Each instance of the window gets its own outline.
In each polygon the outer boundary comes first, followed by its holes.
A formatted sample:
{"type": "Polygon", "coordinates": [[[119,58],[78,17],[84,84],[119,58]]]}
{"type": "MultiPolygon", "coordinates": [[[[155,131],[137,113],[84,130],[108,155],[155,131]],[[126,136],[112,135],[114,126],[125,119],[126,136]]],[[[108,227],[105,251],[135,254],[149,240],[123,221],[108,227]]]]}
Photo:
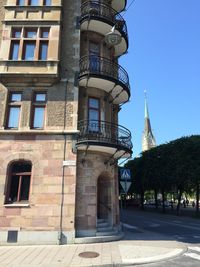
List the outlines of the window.
{"type": "Polygon", "coordinates": [[[46,60],[47,59],[48,47],[48,41],[42,41],[40,42],[39,53],[39,59],[42,60],[46,60]]]}
{"type": "Polygon", "coordinates": [[[49,36],[49,30],[51,29],[47,28],[41,28],[40,31],[40,38],[48,38],[49,36]]]}
{"type": "Polygon", "coordinates": [[[24,37],[27,38],[36,38],[37,36],[37,29],[33,28],[32,30],[32,28],[28,29],[30,28],[25,28],[24,31],[24,37]]]}
{"type": "Polygon", "coordinates": [[[28,3],[28,5],[34,6],[38,6],[39,4],[39,0],[29,0],[28,3]]]}
{"type": "Polygon", "coordinates": [[[89,53],[90,55],[94,55],[99,56],[100,54],[100,48],[99,43],[90,42],[89,47],[89,53]]]}
{"type": "Polygon", "coordinates": [[[34,60],[35,54],[36,42],[34,41],[24,41],[23,52],[23,59],[26,60],[34,60]]]}
{"type": "Polygon", "coordinates": [[[89,130],[95,132],[99,131],[100,115],[100,100],[96,98],[89,98],[88,101],[88,116],[89,126],[89,130]]]}
{"type": "Polygon", "coordinates": [[[10,54],[9,59],[12,60],[18,60],[19,54],[20,43],[21,33],[21,28],[13,28],[11,32],[11,43],[10,54]]]}
{"type": "Polygon", "coordinates": [[[12,164],[11,165],[9,169],[9,175],[7,183],[6,198],[6,204],[19,202],[21,203],[25,203],[29,200],[30,184],[31,176],[32,164],[29,162],[22,161],[20,162],[16,162],[12,164]]]}
{"type": "Polygon", "coordinates": [[[48,27],[43,27],[37,28],[27,27],[21,28],[13,27],[11,33],[11,43],[9,59],[12,60],[25,60],[29,61],[36,60],[47,60],[48,58],[49,36],[50,28],[48,27]],[[22,53],[18,52],[22,50],[22,53]]]}
{"type": "Polygon", "coordinates": [[[100,47],[98,43],[96,43],[90,42],[89,47],[90,63],[90,70],[94,72],[99,72],[100,70],[100,47]]]}
{"type": "Polygon", "coordinates": [[[12,39],[11,44],[10,55],[9,59],[12,60],[18,60],[19,52],[20,41],[13,41],[12,39]]]}
{"type": "Polygon", "coordinates": [[[23,41],[23,48],[22,59],[25,60],[33,60],[35,59],[36,43],[37,32],[37,28],[24,28],[24,38],[28,38],[23,41]]]}
{"type": "Polygon", "coordinates": [[[10,98],[12,102],[19,101],[21,101],[21,96],[22,98],[21,93],[15,92],[17,93],[11,93],[11,97],[10,98]]]}
{"type": "Polygon", "coordinates": [[[13,28],[12,31],[12,38],[20,38],[21,36],[21,28],[13,28]]]}
{"type": "Polygon", "coordinates": [[[36,93],[34,94],[33,107],[33,111],[32,128],[36,129],[40,129],[44,128],[45,111],[46,103],[46,93],[39,92],[41,93],[36,93]]]}
{"type": "Polygon", "coordinates": [[[20,6],[24,6],[25,4],[25,0],[17,0],[17,5],[20,6]]]}
{"type": "Polygon", "coordinates": [[[51,0],[43,0],[43,5],[46,6],[51,6],[51,0]]]}
{"type": "Polygon", "coordinates": [[[13,129],[17,129],[19,125],[20,112],[21,108],[21,102],[22,94],[17,92],[11,92],[9,97],[8,110],[7,124],[7,128],[13,129]]]}

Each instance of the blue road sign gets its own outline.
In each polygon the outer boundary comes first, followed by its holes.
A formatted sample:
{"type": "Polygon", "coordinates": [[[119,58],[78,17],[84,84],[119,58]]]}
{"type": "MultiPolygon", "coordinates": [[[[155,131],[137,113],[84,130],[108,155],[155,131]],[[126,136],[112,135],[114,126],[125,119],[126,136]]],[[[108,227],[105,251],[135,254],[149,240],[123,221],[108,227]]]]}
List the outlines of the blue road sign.
{"type": "Polygon", "coordinates": [[[130,169],[129,169],[124,168],[120,169],[120,181],[131,181],[131,173],[130,169]]]}

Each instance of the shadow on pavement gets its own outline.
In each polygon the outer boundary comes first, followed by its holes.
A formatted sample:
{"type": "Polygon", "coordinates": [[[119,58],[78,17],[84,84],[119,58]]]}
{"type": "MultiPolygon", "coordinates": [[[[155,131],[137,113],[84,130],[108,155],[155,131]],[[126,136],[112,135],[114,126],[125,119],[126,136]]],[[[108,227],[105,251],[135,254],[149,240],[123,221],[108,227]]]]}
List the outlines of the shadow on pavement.
{"type": "Polygon", "coordinates": [[[156,241],[154,240],[162,241],[175,241],[183,243],[197,244],[200,243],[200,220],[191,216],[187,216],[187,217],[183,215],[179,216],[171,213],[167,213],[163,214],[161,211],[157,211],[150,209],[141,210],[138,208],[129,206],[122,209],[121,212],[121,221],[123,222],[124,240],[137,240],[156,241]]]}

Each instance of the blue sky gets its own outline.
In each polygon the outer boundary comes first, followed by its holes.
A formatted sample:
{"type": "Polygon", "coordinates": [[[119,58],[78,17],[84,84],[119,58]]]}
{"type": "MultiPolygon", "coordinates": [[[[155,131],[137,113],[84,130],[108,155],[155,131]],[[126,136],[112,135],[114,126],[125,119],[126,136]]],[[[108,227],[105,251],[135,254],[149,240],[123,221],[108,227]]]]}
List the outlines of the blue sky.
{"type": "MultiPolygon", "coordinates": [[[[119,63],[125,68],[129,75],[132,93],[130,102],[123,105],[119,118],[119,123],[131,130],[134,149],[133,157],[137,156],[141,151],[141,146],[142,134],[144,126],[144,90],[147,90],[148,105],[153,132],[158,145],[185,136],[193,134],[200,134],[200,17],[199,13],[200,9],[200,0],[136,0],[124,15],[128,27],[129,37],[129,48],[128,53],[120,58],[119,63]]],[[[128,0],[128,6],[132,0],[128,0]]]]}

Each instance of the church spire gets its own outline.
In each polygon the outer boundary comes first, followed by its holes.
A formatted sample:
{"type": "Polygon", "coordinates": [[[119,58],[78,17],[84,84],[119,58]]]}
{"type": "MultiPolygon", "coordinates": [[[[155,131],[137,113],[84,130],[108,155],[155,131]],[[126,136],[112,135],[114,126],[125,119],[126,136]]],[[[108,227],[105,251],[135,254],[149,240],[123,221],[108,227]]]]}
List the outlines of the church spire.
{"type": "Polygon", "coordinates": [[[144,91],[145,97],[145,120],[146,118],[149,119],[149,115],[147,103],[147,95],[146,90],[144,91]]]}
{"type": "Polygon", "coordinates": [[[142,151],[145,151],[150,149],[156,146],[156,142],[152,132],[150,120],[148,108],[147,101],[147,95],[146,90],[144,91],[145,95],[145,115],[144,128],[142,142],[142,151]]]}

